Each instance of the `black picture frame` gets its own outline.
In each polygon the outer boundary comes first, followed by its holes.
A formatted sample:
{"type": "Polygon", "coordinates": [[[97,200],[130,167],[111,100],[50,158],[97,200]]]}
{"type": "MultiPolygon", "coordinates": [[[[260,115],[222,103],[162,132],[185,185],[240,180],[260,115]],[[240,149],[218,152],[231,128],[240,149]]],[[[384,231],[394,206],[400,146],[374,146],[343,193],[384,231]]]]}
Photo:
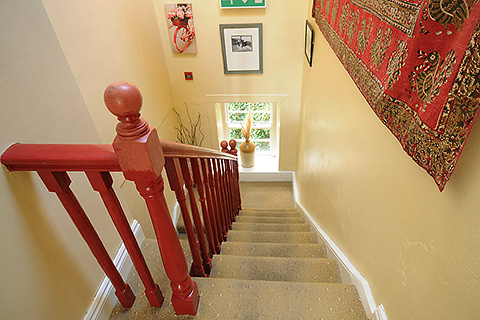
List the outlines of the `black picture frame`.
{"type": "Polygon", "coordinates": [[[308,20],[306,20],[305,31],[305,55],[308,63],[311,68],[312,66],[313,57],[314,43],[314,31],[308,20]]]}

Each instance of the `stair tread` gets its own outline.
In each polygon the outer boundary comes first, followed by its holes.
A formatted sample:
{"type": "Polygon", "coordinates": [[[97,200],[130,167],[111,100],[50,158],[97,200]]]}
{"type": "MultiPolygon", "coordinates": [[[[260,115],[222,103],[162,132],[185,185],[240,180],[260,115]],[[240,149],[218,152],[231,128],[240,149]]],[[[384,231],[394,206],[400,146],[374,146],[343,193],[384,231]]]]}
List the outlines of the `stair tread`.
{"type": "Polygon", "coordinates": [[[241,222],[234,222],[232,225],[232,230],[255,231],[275,231],[290,232],[294,231],[295,232],[310,231],[309,225],[305,223],[286,224],[272,223],[263,223],[241,222]]]}
{"type": "Polygon", "coordinates": [[[240,242],[244,242],[275,243],[317,243],[317,238],[313,232],[287,232],[261,231],[263,232],[256,231],[252,231],[230,230],[227,237],[228,241],[240,242]]]}
{"type": "Polygon", "coordinates": [[[273,257],[255,257],[227,255],[214,256],[212,270],[209,278],[220,278],[241,279],[296,282],[329,282],[339,283],[341,280],[336,260],[327,258],[295,258],[273,257]]]}
{"type": "Polygon", "coordinates": [[[196,319],[243,319],[247,320],[260,319],[302,319],[306,320],[315,319],[335,320],[339,319],[352,320],[366,320],[367,316],[359,299],[358,293],[354,285],[349,284],[317,283],[299,283],[210,278],[194,278],[202,295],[196,319]]]}
{"type": "Polygon", "coordinates": [[[255,216],[244,216],[240,215],[236,217],[236,221],[239,222],[245,222],[266,223],[280,223],[284,224],[301,223],[305,223],[305,220],[301,217],[269,217],[261,216],[263,217],[255,216]]]}
{"type": "Polygon", "coordinates": [[[275,243],[260,243],[238,242],[232,242],[228,241],[223,244],[221,250],[221,255],[255,256],[272,257],[285,257],[308,258],[326,258],[324,246],[319,244],[287,244],[283,243],[279,244],[275,243]]]}

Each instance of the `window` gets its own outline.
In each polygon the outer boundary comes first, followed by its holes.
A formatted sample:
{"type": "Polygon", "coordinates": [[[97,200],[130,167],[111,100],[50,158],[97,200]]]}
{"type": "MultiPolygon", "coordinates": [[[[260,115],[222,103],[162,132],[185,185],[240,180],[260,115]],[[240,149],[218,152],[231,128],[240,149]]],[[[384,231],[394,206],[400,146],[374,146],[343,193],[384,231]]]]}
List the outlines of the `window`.
{"type": "Polygon", "coordinates": [[[230,139],[235,139],[239,145],[244,140],[241,131],[242,124],[244,124],[248,114],[249,110],[252,112],[252,118],[253,122],[251,136],[250,140],[256,145],[256,152],[275,155],[275,125],[276,121],[275,116],[275,104],[266,102],[229,102],[224,104],[225,106],[224,113],[225,124],[224,128],[226,132],[223,134],[230,139]]]}

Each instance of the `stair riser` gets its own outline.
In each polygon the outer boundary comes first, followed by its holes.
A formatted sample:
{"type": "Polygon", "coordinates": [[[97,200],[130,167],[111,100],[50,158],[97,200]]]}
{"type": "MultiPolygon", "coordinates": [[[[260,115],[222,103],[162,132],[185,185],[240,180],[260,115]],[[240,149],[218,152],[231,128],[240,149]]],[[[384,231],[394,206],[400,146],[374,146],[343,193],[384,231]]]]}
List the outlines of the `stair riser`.
{"type": "Polygon", "coordinates": [[[313,233],[309,232],[290,232],[286,233],[280,232],[257,232],[241,231],[231,230],[228,235],[228,241],[239,242],[267,243],[309,243],[314,244],[318,243],[316,237],[313,233]]]}
{"type": "Polygon", "coordinates": [[[297,223],[303,224],[305,223],[304,219],[300,217],[294,218],[289,218],[269,217],[265,217],[245,216],[237,216],[236,221],[239,222],[260,223],[265,223],[286,224],[299,224],[297,223]]]}
{"type": "Polygon", "coordinates": [[[234,255],[239,256],[262,257],[275,257],[298,258],[326,258],[324,245],[314,244],[284,244],[262,243],[253,243],[227,242],[222,245],[221,255],[234,255]]]}
{"type": "Polygon", "coordinates": [[[249,231],[262,231],[285,232],[308,232],[311,230],[307,224],[273,224],[259,223],[255,223],[235,222],[232,227],[232,230],[249,231]]]}

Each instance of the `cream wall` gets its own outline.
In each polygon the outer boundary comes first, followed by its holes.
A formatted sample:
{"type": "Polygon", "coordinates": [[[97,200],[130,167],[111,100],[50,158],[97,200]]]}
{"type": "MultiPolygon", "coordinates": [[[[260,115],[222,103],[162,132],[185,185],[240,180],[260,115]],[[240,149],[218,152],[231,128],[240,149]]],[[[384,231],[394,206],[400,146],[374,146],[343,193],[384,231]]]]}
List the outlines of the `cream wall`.
{"type": "MultiPolygon", "coordinates": [[[[103,277],[103,272],[55,195],[48,192],[36,174],[29,172],[10,173],[3,166],[0,170],[0,212],[2,220],[0,226],[0,318],[8,320],[27,319],[45,320],[56,319],[81,319],[88,308],[103,277]]],[[[43,6],[40,0],[17,1],[13,0],[0,1],[0,93],[0,154],[14,142],[33,143],[100,143],[99,137],[78,87],[61,49],[43,6]]],[[[93,193],[84,176],[72,174],[73,188],[102,238],[110,255],[114,255],[121,242],[98,196],[93,193]]]]}
{"type": "MultiPolygon", "coordinates": [[[[160,139],[175,141],[173,106],[170,84],[154,7],[152,0],[139,0],[135,1],[123,0],[91,1],[55,0],[42,0],[66,58],[76,80],[102,142],[110,144],[114,139],[117,120],[106,108],[103,101],[103,92],[108,85],[115,81],[128,81],[133,83],[142,91],[143,101],[142,115],[152,126],[157,127],[160,139]]],[[[153,238],[154,234],[144,200],[139,196],[133,183],[125,180],[121,187],[133,215],[141,224],[147,237],[153,238]]],[[[171,193],[166,193],[169,207],[173,208],[175,201],[171,193]]]]}
{"type": "Polygon", "coordinates": [[[316,31],[312,69],[304,63],[301,124],[297,162],[297,173],[300,201],[346,254],[370,284],[377,304],[384,304],[389,320],[479,319],[480,313],[480,201],[477,193],[480,188],[480,124],[475,125],[454,173],[444,192],[440,193],[432,179],[404,153],[400,145],[369,107],[324,39],[314,21],[309,18],[316,31]]]}
{"type": "Polygon", "coordinates": [[[288,97],[281,112],[280,170],[294,170],[295,165],[302,76],[302,63],[304,30],[307,1],[269,1],[266,9],[243,9],[223,10],[219,9],[219,1],[192,1],[196,35],[197,39],[197,54],[174,54],[171,48],[165,16],[164,3],[175,3],[171,1],[158,0],[154,1],[167,64],[169,72],[174,104],[177,110],[184,110],[184,102],[188,104],[192,115],[202,114],[202,128],[206,137],[203,146],[219,149],[215,119],[207,116],[214,113],[214,103],[207,103],[206,95],[231,94],[287,94],[288,97]],[[263,74],[245,75],[224,75],[219,28],[219,24],[235,24],[238,23],[263,23],[264,52],[263,57],[264,66],[263,74]],[[194,81],[184,81],[184,71],[194,71],[194,81]]]}

